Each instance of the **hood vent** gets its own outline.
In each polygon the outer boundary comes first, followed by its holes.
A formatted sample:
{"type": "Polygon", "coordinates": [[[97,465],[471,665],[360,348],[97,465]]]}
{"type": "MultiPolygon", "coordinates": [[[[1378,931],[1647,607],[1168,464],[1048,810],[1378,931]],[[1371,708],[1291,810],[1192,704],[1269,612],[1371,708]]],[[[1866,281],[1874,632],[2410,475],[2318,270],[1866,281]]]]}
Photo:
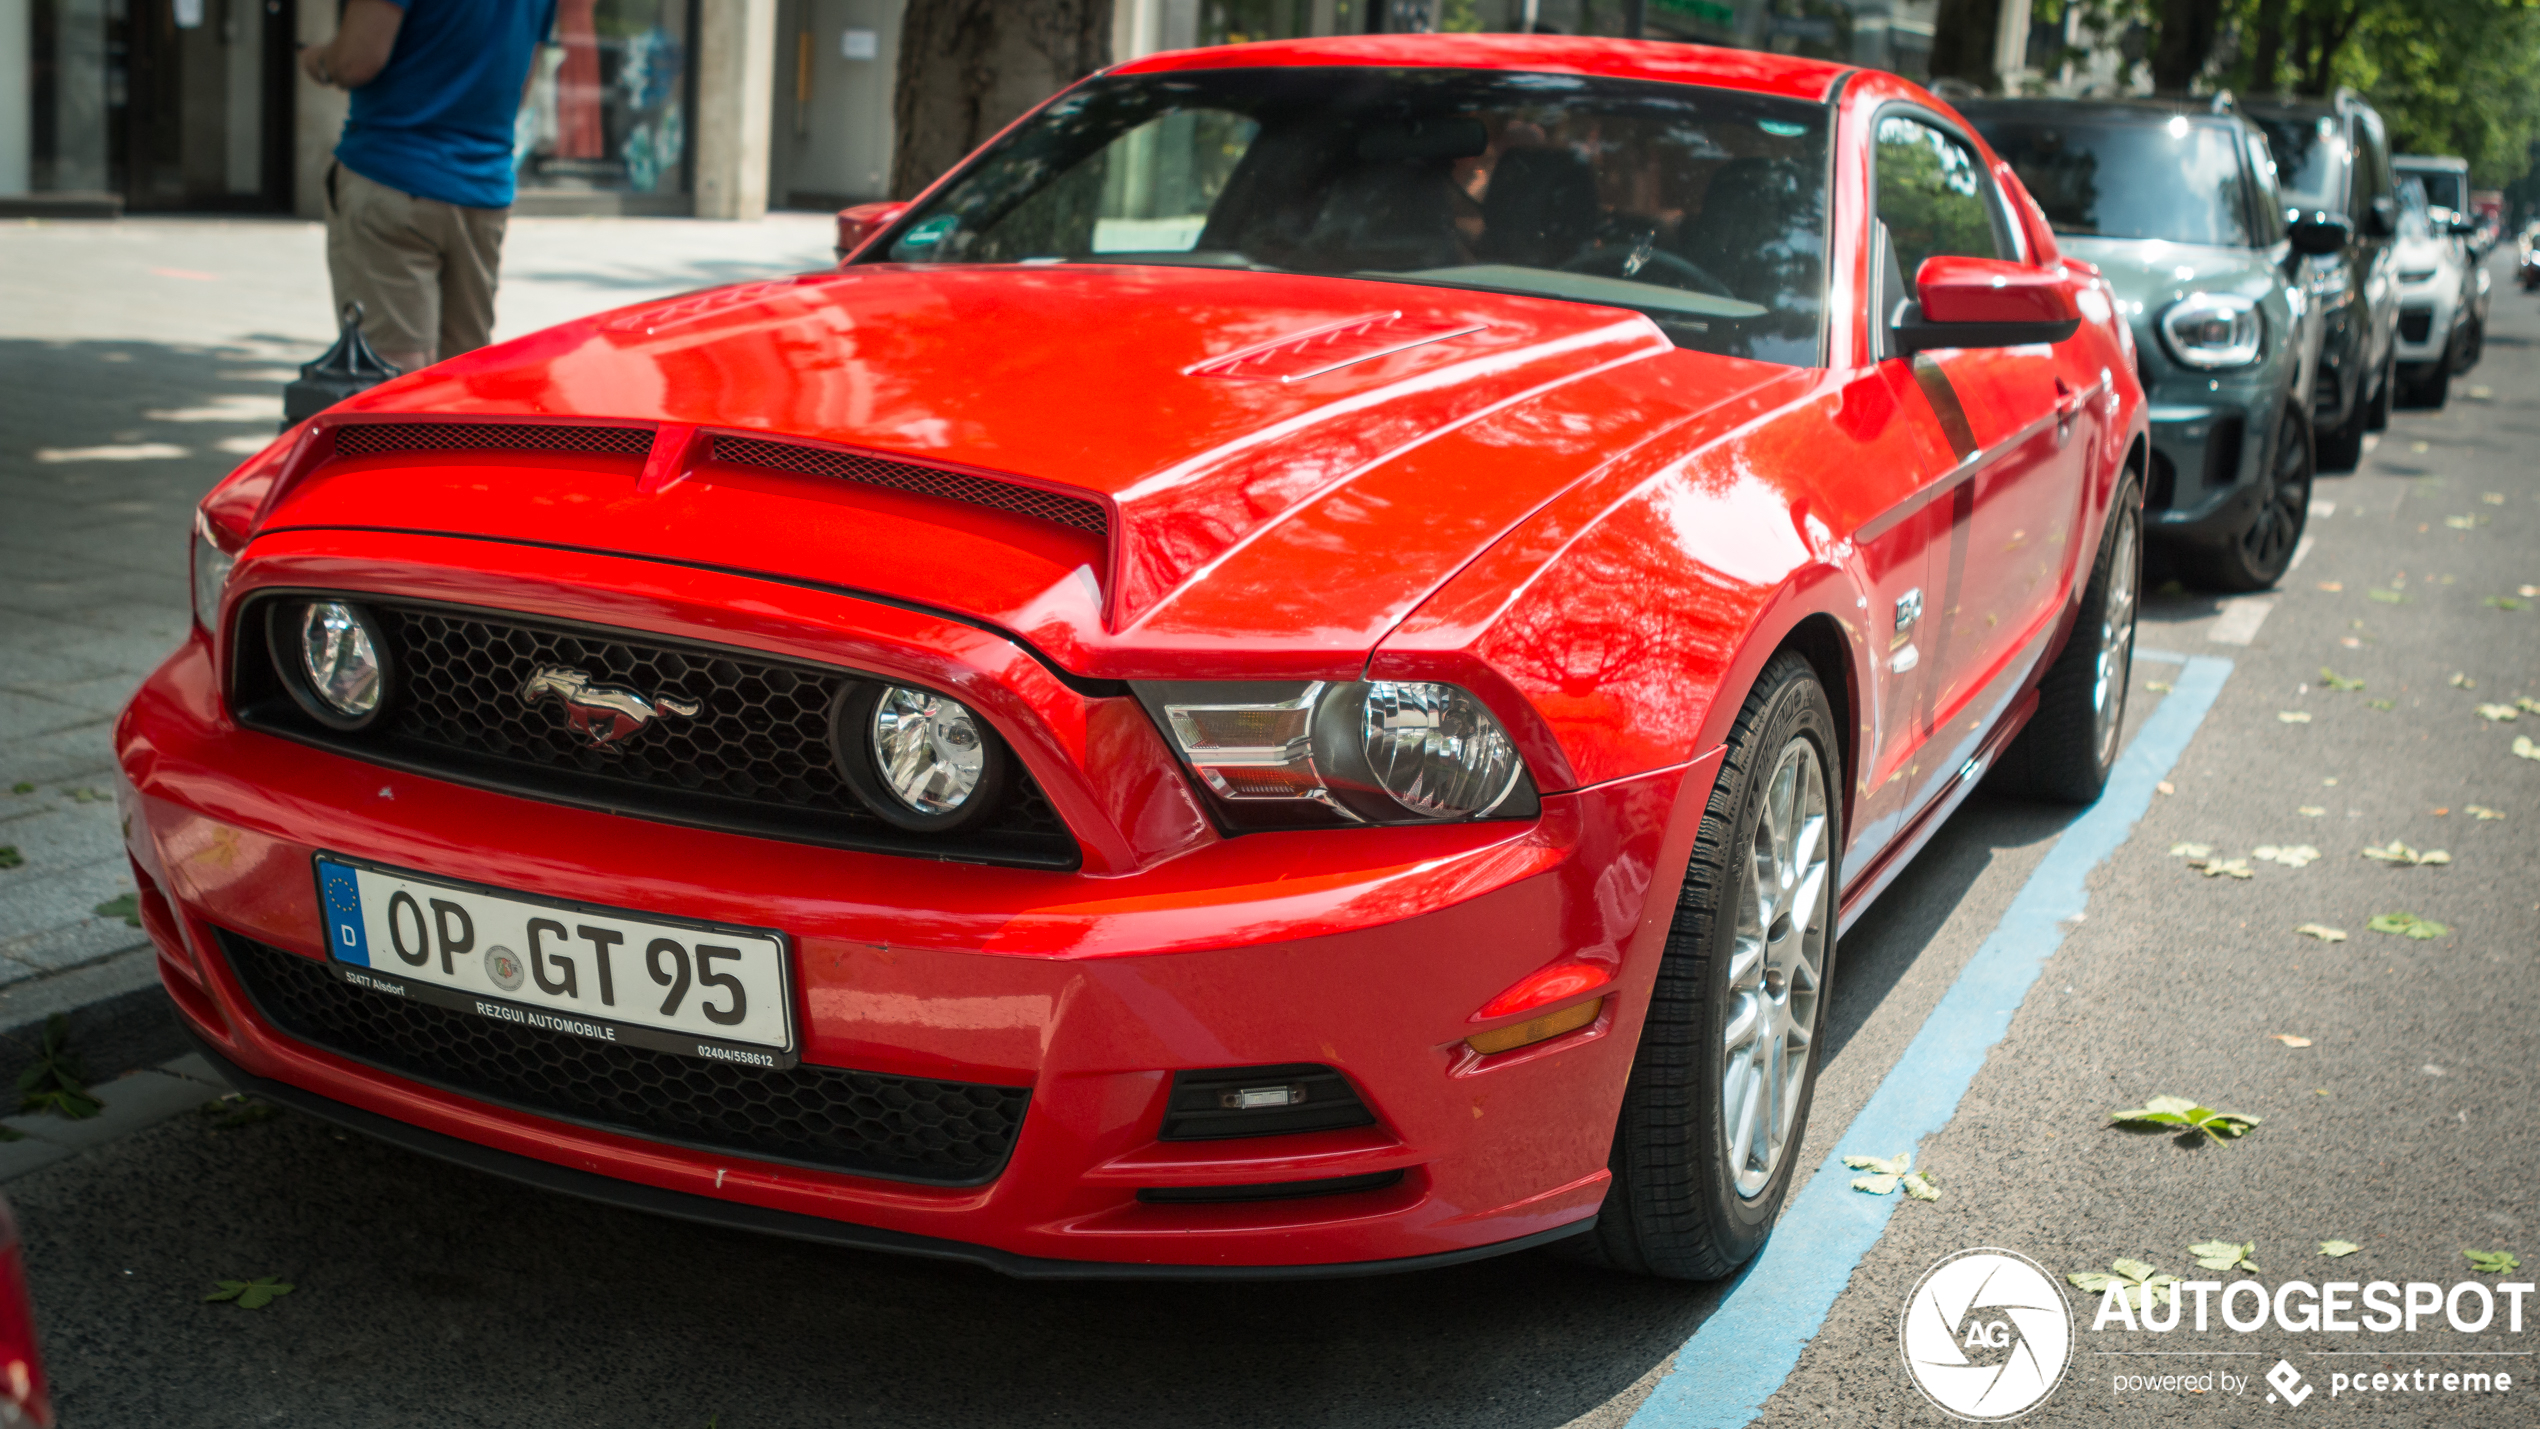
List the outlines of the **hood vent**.
{"type": "Polygon", "coordinates": [[[964,473],[891,461],[839,449],[718,433],[712,440],[712,461],[757,466],[803,474],[849,480],[972,504],[1046,521],[1100,537],[1108,533],[1107,509],[1097,501],[964,473]]]}
{"type": "Polygon", "coordinates": [[[350,422],[335,428],[335,454],[347,458],[402,452],[474,450],[543,451],[643,458],[652,446],[653,430],[648,426],[598,426],[511,422],[350,422]]]}

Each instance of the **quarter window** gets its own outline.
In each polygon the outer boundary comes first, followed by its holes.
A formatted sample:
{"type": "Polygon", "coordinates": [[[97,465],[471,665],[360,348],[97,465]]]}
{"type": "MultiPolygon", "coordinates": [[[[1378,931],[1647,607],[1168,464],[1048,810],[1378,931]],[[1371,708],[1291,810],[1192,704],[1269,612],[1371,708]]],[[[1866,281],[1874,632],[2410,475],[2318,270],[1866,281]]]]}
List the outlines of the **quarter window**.
{"type": "Polygon", "coordinates": [[[1877,216],[1886,227],[1903,276],[1910,284],[1925,259],[1937,255],[2003,258],[2002,235],[1983,168],[1970,147],[1936,127],[1897,114],[1881,118],[1876,131],[1877,216]]]}

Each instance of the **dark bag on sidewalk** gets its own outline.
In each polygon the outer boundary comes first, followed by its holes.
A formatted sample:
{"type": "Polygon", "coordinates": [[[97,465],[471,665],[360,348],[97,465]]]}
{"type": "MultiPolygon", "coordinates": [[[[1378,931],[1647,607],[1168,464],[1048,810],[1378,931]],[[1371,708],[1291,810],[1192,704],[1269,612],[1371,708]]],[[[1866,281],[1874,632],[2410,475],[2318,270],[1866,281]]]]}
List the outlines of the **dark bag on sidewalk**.
{"type": "Polygon", "coordinates": [[[348,303],[343,310],[339,340],[319,359],[301,366],[300,377],[286,386],[283,430],[357,393],[401,374],[399,369],[384,362],[368,344],[361,331],[362,307],[359,303],[348,303]]]}

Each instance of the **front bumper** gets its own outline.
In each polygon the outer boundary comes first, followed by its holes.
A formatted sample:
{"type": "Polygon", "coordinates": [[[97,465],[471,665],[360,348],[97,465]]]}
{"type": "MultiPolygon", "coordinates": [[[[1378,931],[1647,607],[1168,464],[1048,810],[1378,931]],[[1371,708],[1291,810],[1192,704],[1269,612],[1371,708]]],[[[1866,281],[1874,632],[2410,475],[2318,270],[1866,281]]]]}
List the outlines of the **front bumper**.
{"type": "Polygon", "coordinates": [[[626,818],[401,773],[234,726],[220,707],[210,644],[196,635],[145,682],[118,726],[126,836],[164,981],[191,1030],[238,1073],[337,1120],[472,1148],[534,1181],[666,1209],[801,1234],[804,1219],[840,1228],[823,1238],[896,1249],[945,1244],[1001,1269],[1043,1262],[1220,1271],[1352,1266],[1516,1248],[1585,1227],[1603,1198],[1608,1146],[1666,922],[1643,911],[1676,891],[1653,871],[1682,861],[1676,810],[1702,807],[1709,763],[1545,798],[1537,822],[1259,835],[1214,841],[1130,873],[997,868],[802,845],[626,818]],[[547,897],[785,930],[793,943],[797,1027],[805,1063],[1032,1089],[1005,1169],[984,1186],[923,1185],[782,1165],[556,1120],[427,1086],[286,1037],[262,1016],[220,947],[215,928],[308,958],[324,956],[311,857],[319,849],[547,897]],[[1197,1142],[1157,1139],[1174,1071],[1290,1063],[1326,1064],[1347,1074],[1378,1119],[1369,1128],[1197,1142]],[[1617,968],[1598,1020],[1555,1041],[1484,1059],[1463,1046],[1477,1008],[1528,973],[1566,956],[1617,968]],[[1392,1175],[1377,1189],[1297,1199],[1156,1205],[1141,1189],[1261,1186],[1392,1175]]]}
{"type": "Polygon", "coordinates": [[[2395,339],[2396,361],[2404,367],[2425,367],[2444,360],[2450,352],[2455,329],[2467,316],[2458,291],[2438,283],[2410,285],[2402,289],[2395,339]]]}
{"type": "Polygon", "coordinates": [[[2146,531],[2166,541],[2195,544],[2222,542],[2239,534],[2252,519],[2273,454],[2271,448],[2284,395],[2271,386],[2243,382],[2193,394],[2203,400],[2165,403],[2158,393],[2148,409],[2153,450],[2153,466],[2145,513],[2146,531]]]}

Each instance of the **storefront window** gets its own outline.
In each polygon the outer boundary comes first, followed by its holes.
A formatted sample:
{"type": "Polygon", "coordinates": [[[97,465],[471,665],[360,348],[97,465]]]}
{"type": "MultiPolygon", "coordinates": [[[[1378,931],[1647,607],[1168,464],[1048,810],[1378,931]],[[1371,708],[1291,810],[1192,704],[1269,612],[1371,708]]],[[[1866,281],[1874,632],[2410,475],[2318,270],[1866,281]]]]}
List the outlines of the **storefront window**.
{"type": "Polygon", "coordinates": [[[541,50],[516,128],[517,179],[523,189],[608,191],[643,194],[678,194],[685,190],[687,76],[691,50],[691,0],[559,0],[555,44],[541,50]]]}

